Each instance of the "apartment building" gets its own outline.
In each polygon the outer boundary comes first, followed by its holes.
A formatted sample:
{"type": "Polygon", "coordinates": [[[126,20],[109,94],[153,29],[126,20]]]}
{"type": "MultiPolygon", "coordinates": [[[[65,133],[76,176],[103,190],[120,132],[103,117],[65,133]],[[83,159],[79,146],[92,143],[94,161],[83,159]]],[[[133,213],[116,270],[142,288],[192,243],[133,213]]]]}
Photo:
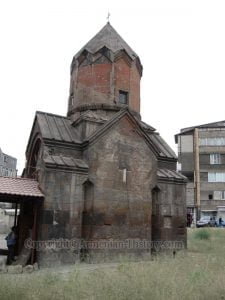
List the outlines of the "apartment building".
{"type": "Polygon", "coordinates": [[[203,216],[208,216],[225,219],[225,121],[217,122],[181,129],[179,133],[175,135],[175,141],[178,146],[178,160],[181,173],[188,178],[187,190],[186,195],[187,213],[192,215],[195,221],[203,216]]]}
{"type": "Polygon", "coordinates": [[[17,159],[2,152],[1,147],[0,149],[0,176],[15,177],[17,176],[17,171],[16,167],[17,163],[17,159]]]}

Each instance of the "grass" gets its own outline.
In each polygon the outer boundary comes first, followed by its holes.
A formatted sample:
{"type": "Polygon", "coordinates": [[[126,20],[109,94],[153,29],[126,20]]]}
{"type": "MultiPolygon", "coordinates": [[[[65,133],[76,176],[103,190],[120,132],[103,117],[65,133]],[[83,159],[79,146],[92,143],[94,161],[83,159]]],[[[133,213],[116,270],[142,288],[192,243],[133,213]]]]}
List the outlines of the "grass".
{"type": "Polygon", "coordinates": [[[198,299],[225,299],[225,229],[218,229],[210,228],[206,230],[211,238],[198,238],[199,229],[190,229],[188,233],[188,250],[178,253],[175,258],[164,256],[159,257],[153,261],[133,263],[126,262],[117,264],[101,265],[96,268],[86,266],[86,269],[81,265],[77,267],[72,267],[68,273],[61,273],[56,270],[43,270],[32,274],[10,275],[4,274],[0,275],[0,300],[9,299],[44,299],[52,299],[56,300],[61,299],[105,299],[109,300],[114,299],[158,299],[189,299],[193,300],[198,299]]]}
{"type": "Polygon", "coordinates": [[[205,240],[209,240],[211,235],[209,230],[205,228],[201,228],[203,229],[197,229],[199,230],[195,231],[194,237],[197,239],[205,240]]]}

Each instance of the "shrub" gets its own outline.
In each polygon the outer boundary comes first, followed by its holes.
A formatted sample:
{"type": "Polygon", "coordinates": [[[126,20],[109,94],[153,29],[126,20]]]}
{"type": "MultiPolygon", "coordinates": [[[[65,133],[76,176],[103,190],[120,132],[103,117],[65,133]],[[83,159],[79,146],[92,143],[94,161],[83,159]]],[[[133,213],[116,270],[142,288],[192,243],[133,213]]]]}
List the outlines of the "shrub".
{"type": "Polygon", "coordinates": [[[209,240],[210,238],[210,232],[206,229],[197,229],[194,236],[196,239],[205,240],[209,240]]]}

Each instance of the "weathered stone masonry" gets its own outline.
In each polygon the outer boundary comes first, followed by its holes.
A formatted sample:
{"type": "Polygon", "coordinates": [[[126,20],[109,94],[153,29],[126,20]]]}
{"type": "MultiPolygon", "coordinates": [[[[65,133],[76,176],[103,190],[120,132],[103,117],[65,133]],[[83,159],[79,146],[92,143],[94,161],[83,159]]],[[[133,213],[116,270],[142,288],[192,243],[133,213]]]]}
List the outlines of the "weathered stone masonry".
{"type": "MultiPolygon", "coordinates": [[[[91,241],[135,239],[140,240],[179,240],[186,243],[185,178],[175,171],[177,159],[174,153],[154,128],[141,121],[140,110],[140,81],[142,74],[142,66],[138,56],[117,33],[108,22],[105,27],[74,56],[71,66],[71,81],[68,105],[68,116],[64,117],[37,111],[27,148],[27,162],[24,176],[37,178],[41,189],[45,196],[44,203],[39,213],[38,226],[38,239],[42,240],[55,239],[82,239],[91,241]]],[[[80,251],[72,251],[47,249],[37,253],[39,264],[46,265],[61,263],[73,263],[80,258],[80,251]]],[[[123,252],[143,256],[150,254],[151,250],[133,249],[126,251],[112,251],[104,250],[98,251],[91,250],[84,252],[92,259],[107,254],[109,258],[123,252]]]]}

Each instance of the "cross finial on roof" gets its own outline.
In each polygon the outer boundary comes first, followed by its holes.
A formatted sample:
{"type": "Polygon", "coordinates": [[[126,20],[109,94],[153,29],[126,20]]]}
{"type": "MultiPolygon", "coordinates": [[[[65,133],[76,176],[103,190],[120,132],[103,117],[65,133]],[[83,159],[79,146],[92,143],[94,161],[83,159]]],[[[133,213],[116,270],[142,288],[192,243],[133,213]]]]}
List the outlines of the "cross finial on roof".
{"type": "Polygon", "coordinates": [[[108,21],[107,22],[109,23],[110,16],[111,16],[110,12],[108,12],[107,19],[108,21]]]}

